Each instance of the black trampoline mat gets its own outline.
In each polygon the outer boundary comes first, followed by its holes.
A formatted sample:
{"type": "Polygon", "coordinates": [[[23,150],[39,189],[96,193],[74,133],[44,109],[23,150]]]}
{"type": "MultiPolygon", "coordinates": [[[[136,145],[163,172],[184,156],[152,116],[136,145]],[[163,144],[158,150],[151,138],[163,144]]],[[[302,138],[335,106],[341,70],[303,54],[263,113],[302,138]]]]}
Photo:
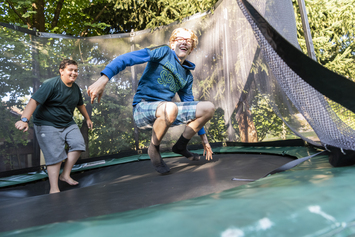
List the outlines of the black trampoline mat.
{"type": "Polygon", "coordinates": [[[231,181],[235,177],[245,179],[257,179],[263,177],[271,171],[294,159],[286,156],[251,154],[217,154],[212,161],[192,162],[183,157],[163,159],[172,170],[169,175],[162,175],[156,172],[149,160],[122,164],[72,174],[73,178],[81,183],[75,187],[60,181],[61,193],[49,194],[49,180],[38,181],[24,185],[0,189],[0,210],[1,216],[0,231],[8,231],[53,223],[80,219],[137,209],[159,204],[169,203],[198,197],[236,187],[248,183],[240,181],[231,181]]]}

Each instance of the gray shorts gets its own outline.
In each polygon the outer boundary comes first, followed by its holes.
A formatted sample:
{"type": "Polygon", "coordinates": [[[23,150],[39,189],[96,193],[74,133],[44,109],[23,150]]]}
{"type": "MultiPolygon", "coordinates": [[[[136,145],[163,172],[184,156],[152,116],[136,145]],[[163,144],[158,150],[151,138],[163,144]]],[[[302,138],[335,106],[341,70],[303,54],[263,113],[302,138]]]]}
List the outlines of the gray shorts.
{"type": "Polygon", "coordinates": [[[76,124],[70,126],[65,128],[56,128],[52,126],[40,126],[34,125],[35,131],[36,136],[40,147],[43,153],[46,165],[51,165],[56,164],[62,161],[67,158],[67,153],[65,149],[66,143],[69,148],[69,152],[74,151],[85,151],[86,149],[84,140],[79,128],[76,124]]]}

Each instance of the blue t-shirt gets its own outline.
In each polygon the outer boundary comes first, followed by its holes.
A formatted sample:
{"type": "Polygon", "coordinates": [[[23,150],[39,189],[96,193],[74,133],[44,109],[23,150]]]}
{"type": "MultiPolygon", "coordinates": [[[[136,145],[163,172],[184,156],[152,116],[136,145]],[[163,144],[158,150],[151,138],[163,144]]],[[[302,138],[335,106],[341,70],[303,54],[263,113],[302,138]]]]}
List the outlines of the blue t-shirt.
{"type": "MultiPolygon", "coordinates": [[[[174,51],[167,45],[163,45],[152,48],[148,48],[124,54],[117,57],[109,64],[105,68],[101,73],[105,75],[110,79],[128,66],[132,66],[138,64],[148,62],[143,74],[139,81],[137,91],[133,99],[133,106],[137,104],[143,100],[148,102],[161,101],[171,101],[177,92],[182,102],[190,101],[194,101],[194,97],[192,93],[193,77],[190,71],[195,69],[195,65],[187,60],[181,65],[179,60],[174,51]]],[[[200,135],[205,133],[203,128],[197,133],[200,135]]]]}

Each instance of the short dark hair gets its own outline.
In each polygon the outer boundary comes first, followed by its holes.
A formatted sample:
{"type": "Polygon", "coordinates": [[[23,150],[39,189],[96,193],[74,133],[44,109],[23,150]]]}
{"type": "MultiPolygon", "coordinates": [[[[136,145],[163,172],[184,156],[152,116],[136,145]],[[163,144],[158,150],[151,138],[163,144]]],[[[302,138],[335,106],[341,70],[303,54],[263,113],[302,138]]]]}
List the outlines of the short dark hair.
{"type": "Polygon", "coordinates": [[[64,59],[60,64],[60,65],[59,69],[63,69],[68,65],[76,65],[76,66],[78,65],[76,61],[69,59],[64,59]]]}

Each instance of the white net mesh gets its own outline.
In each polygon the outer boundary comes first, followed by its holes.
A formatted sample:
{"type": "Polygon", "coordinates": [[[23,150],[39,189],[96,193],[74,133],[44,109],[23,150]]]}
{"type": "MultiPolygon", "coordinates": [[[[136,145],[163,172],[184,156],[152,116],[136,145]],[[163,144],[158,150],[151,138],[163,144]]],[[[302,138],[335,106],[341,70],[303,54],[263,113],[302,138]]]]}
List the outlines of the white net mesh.
{"type": "MultiPolygon", "coordinates": [[[[240,7],[254,30],[255,36],[260,46],[271,72],[278,83],[287,96],[307,120],[314,130],[323,144],[330,145],[344,149],[355,150],[355,145],[354,141],[355,135],[355,131],[347,125],[337,116],[329,105],[324,96],[308,84],[294,72],[287,65],[279,56],[270,45],[252,19],[242,3],[238,1],[240,7]]],[[[306,137],[305,139],[309,141],[306,137]]]]}

